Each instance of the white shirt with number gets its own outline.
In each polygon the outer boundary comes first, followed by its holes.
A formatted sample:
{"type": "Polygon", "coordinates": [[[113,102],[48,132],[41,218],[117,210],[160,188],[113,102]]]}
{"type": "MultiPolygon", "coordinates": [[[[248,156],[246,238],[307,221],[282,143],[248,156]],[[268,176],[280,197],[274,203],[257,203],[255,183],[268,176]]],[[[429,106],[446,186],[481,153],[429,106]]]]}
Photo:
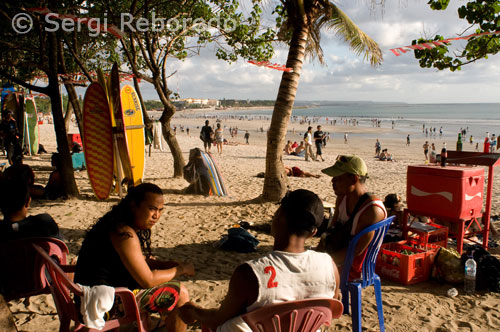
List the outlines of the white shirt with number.
{"type": "MultiPolygon", "coordinates": [[[[315,298],[333,298],[336,285],[332,259],[328,254],[309,250],[302,253],[292,253],[280,251],[274,251],[263,257],[247,262],[252,269],[258,281],[258,296],[256,301],[246,308],[248,312],[267,305],[283,302],[297,300],[315,298]]],[[[251,330],[239,315],[218,327],[216,332],[251,332],[251,330]]]]}

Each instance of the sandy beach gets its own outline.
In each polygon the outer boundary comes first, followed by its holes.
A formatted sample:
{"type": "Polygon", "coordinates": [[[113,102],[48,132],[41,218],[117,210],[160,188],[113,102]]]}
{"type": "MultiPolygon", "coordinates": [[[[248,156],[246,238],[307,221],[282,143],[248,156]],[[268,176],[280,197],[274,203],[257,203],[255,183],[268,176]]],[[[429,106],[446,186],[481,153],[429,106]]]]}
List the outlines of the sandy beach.
{"type": "MultiPolygon", "coordinates": [[[[196,270],[195,277],[181,279],[189,290],[192,301],[205,307],[216,307],[225,294],[232,271],[241,263],[272,250],[272,237],[264,233],[251,231],[260,242],[256,253],[244,254],[221,251],[213,246],[230,226],[242,220],[260,224],[269,222],[278,205],[272,203],[256,203],[252,201],[262,193],[263,180],[255,176],[265,168],[265,132],[270,124],[266,121],[229,119],[222,122],[225,127],[238,127],[238,137],[230,138],[227,128],[223,135],[235,145],[224,145],[222,157],[212,148],[213,155],[220,167],[230,194],[226,197],[208,197],[182,194],[182,189],[188,185],[185,180],[172,178],[173,164],[170,152],[155,150],[146,159],[145,181],[157,184],[164,190],[166,206],[161,221],[153,230],[153,253],[160,258],[194,262],[196,270]],[[247,129],[250,133],[250,145],[244,144],[243,135],[247,129]],[[264,132],[258,131],[263,126],[264,132]]],[[[447,290],[454,286],[431,281],[409,286],[404,286],[384,279],[382,289],[386,332],[418,331],[500,331],[500,294],[486,293],[463,295],[462,288],[458,286],[459,296],[451,298],[446,295],[447,290]]],[[[323,130],[330,132],[331,138],[324,151],[325,162],[306,162],[303,157],[283,156],[285,165],[298,167],[315,174],[321,174],[320,170],[332,164],[338,154],[357,154],[364,158],[369,170],[368,190],[382,198],[391,193],[396,193],[406,200],[406,171],[408,165],[423,164],[424,160],[422,145],[425,141],[434,142],[439,150],[443,142],[439,138],[427,138],[423,135],[412,135],[411,146],[406,146],[406,133],[384,128],[337,126],[323,126],[323,130]],[[377,137],[395,158],[396,162],[384,162],[374,158],[374,144],[377,137]],[[351,135],[346,145],[343,136],[344,132],[368,134],[369,138],[351,135]],[[399,138],[383,138],[388,133],[399,138]]],[[[80,199],[33,202],[29,214],[50,213],[59,225],[70,251],[70,260],[77,255],[87,229],[120,199],[115,195],[103,203],[94,198],[85,170],[74,173],[81,195],[80,199]]],[[[58,331],[59,323],[51,295],[43,295],[30,298],[29,305],[23,300],[9,302],[19,331],[36,332],[58,331]]],[[[26,158],[25,162],[34,168],[37,183],[46,185],[50,171],[50,153],[57,151],[53,125],[44,124],[40,126],[41,142],[49,153],[26,158]]],[[[187,118],[176,116],[171,123],[177,126],[177,138],[187,161],[190,148],[203,147],[198,135],[203,122],[203,118],[187,118]],[[190,127],[190,136],[180,130],[180,126],[190,127]]],[[[320,178],[289,178],[291,189],[306,188],[315,192],[326,202],[335,202],[329,176],[322,174],[320,178]]],[[[379,331],[373,288],[363,291],[363,331],[379,331]]],[[[500,170],[495,174],[492,207],[492,215],[500,215],[500,170]]],[[[288,140],[301,142],[302,134],[307,128],[307,124],[289,124],[288,140]]],[[[345,315],[333,322],[328,331],[351,330],[351,317],[345,315]]],[[[475,146],[464,142],[464,150],[473,151],[475,146]]],[[[489,250],[500,258],[500,247],[489,250]]],[[[454,149],[455,141],[447,140],[448,148],[454,149]]],[[[200,331],[199,325],[189,327],[189,331],[200,331]]],[[[318,240],[312,239],[308,245],[315,247],[318,240]]],[[[5,156],[0,156],[0,162],[5,162],[5,156]]],[[[69,132],[78,132],[74,126],[69,132]]]]}

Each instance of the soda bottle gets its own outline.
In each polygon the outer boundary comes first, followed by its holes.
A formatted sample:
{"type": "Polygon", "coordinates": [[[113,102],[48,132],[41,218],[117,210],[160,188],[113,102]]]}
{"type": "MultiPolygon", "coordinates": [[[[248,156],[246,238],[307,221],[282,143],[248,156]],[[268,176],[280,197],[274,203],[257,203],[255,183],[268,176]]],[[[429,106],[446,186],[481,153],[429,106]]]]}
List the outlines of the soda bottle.
{"type": "Polygon", "coordinates": [[[471,294],[475,292],[476,280],[476,273],[477,265],[471,254],[465,264],[465,273],[464,286],[464,290],[466,294],[471,294]]]}
{"type": "Polygon", "coordinates": [[[440,163],[441,167],[445,167],[446,165],[447,157],[447,153],[446,144],[444,141],[443,146],[441,152],[440,159],[440,163]]]}
{"type": "Polygon", "coordinates": [[[484,140],[484,147],[483,152],[485,153],[489,153],[490,151],[490,141],[489,134],[490,133],[486,132],[486,136],[484,140]]]}
{"type": "Polygon", "coordinates": [[[456,151],[462,151],[462,140],[461,133],[458,134],[458,139],[456,145],[456,151]]]}

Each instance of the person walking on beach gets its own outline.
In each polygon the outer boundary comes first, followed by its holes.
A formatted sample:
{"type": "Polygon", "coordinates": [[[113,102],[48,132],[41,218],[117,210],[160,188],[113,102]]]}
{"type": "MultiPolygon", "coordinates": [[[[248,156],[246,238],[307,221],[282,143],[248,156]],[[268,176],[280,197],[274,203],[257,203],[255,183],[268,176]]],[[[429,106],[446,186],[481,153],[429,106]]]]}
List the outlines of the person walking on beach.
{"type": "Polygon", "coordinates": [[[217,123],[217,127],[215,131],[215,141],[219,155],[222,155],[222,146],[224,141],[223,134],[223,130],[220,123],[217,123]]]}
{"type": "Polygon", "coordinates": [[[321,129],[322,128],[321,125],[318,125],[317,127],[317,131],[314,132],[314,140],[316,149],[316,153],[315,160],[318,161],[318,157],[321,158],[321,161],[324,161],[322,154],[323,141],[325,137],[325,135],[321,129]]]}
{"type": "Polygon", "coordinates": [[[202,127],[200,134],[200,139],[204,142],[204,146],[205,152],[210,152],[211,147],[214,133],[212,128],[209,124],[209,120],[205,120],[205,126],[202,127]]]}
{"type": "Polygon", "coordinates": [[[348,144],[348,134],[346,131],[344,134],[344,144],[348,144]]]}
{"type": "Polygon", "coordinates": [[[376,139],[375,148],[375,156],[378,157],[379,157],[381,150],[381,144],[379,140],[380,139],[376,139]]]}
{"type": "Polygon", "coordinates": [[[312,137],[312,128],[313,127],[309,126],[307,131],[304,135],[305,151],[305,161],[309,161],[309,156],[313,161],[314,159],[314,155],[312,149],[313,140],[312,137]]]}
{"type": "MultiPolygon", "coordinates": [[[[329,229],[321,237],[317,250],[329,253],[339,266],[343,265],[349,241],[363,229],[380,221],[387,217],[387,213],[382,201],[367,192],[365,184],[368,174],[367,167],[363,159],[355,155],[339,155],[334,165],[321,171],[332,177],[332,185],[334,192],[337,197],[334,212],[329,229]]],[[[365,257],[367,248],[373,237],[373,231],[360,238],[355,250],[355,256],[351,267],[350,276],[355,279],[360,277],[363,261],[365,257]]]]}
{"type": "Polygon", "coordinates": [[[247,130],[244,136],[244,140],[245,139],[247,145],[249,144],[249,140],[250,134],[248,130],[247,130]]]}
{"type": "Polygon", "coordinates": [[[437,155],[436,148],[434,143],[432,143],[431,146],[431,150],[429,156],[429,162],[432,163],[436,163],[437,161],[437,155]]]}
{"type": "Polygon", "coordinates": [[[425,141],[425,143],[423,145],[425,160],[428,161],[428,159],[429,145],[428,141],[425,141]]]}
{"type": "Polygon", "coordinates": [[[274,239],[273,251],[263,256],[246,262],[236,268],[231,277],[227,293],[219,308],[215,309],[204,309],[190,301],[180,308],[181,317],[186,323],[191,324],[198,320],[200,325],[208,327],[213,331],[224,332],[252,331],[241,317],[243,313],[248,312],[277,303],[296,300],[319,298],[340,298],[339,287],[340,277],[335,263],[329,255],[311,250],[306,250],[305,241],[315,235],[324,218],[323,205],[318,196],[309,190],[300,189],[288,193],[282,200],[280,206],[274,215],[271,226],[271,233],[274,239]]]}
{"type": "Polygon", "coordinates": [[[406,140],[406,146],[410,146],[410,134],[408,134],[406,140]]]}

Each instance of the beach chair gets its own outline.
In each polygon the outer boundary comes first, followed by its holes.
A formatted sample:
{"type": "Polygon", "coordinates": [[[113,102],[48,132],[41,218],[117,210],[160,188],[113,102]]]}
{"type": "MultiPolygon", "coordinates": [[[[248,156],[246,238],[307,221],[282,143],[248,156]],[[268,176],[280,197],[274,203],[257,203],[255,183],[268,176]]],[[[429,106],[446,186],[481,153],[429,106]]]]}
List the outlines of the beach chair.
{"type": "Polygon", "coordinates": [[[64,242],[56,238],[42,238],[30,238],[8,241],[0,244],[0,261],[2,265],[2,272],[0,275],[0,291],[7,302],[14,299],[22,298],[42,294],[50,294],[50,289],[46,281],[44,273],[43,262],[32,246],[33,242],[46,250],[50,257],[54,257],[62,264],[66,264],[66,256],[68,253],[68,249],[64,242]]]}
{"type": "Polygon", "coordinates": [[[115,295],[121,298],[124,312],[124,316],[112,320],[106,321],[104,328],[101,330],[91,329],[84,326],[80,320],[79,314],[71,293],[75,296],[83,296],[83,290],[69,279],[65,272],[74,272],[74,266],[64,265],[60,266],[53,261],[44,249],[37,245],[33,244],[34,249],[38,252],[44,263],[50,277],[50,288],[57,310],[60,322],[60,327],[59,332],[80,331],[96,332],[101,331],[115,330],[118,331],[120,326],[136,322],[138,332],[147,332],[147,315],[141,317],[136,303],[134,294],[129,289],[122,287],[115,288],[115,295]],[[72,321],[76,323],[74,329],[69,329],[72,321]]]}
{"type": "Polygon", "coordinates": [[[375,294],[380,331],[385,332],[384,323],[380,277],[375,272],[375,265],[379,250],[383,242],[384,237],[395,216],[392,216],[364,229],[351,240],[348,247],[345,263],[342,268],[340,287],[342,294],[342,300],[344,308],[344,314],[349,314],[349,301],[351,301],[352,331],[361,332],[361,319],[362,315],[361,300],[361,294],[362,290],[369,286],[373,285],[375,294]],[[373,231],[375,232],[374,236],[367,249],[367,253],[363,262],[362,269],[362,280],[349,281],[349,275],[354,257],[355,248],[360,238],[364,235],[373,231]]]}
{"type": "Polygon", "coordinates": [[[320,298],[316,299],[308,299],[284,302],[263,307],[247,313],[241,317],[245,321],[252,331],[261,332],[278,332],[282,331],[297,332],[309,332],[318,331],[322,325],[330,325],[332,318],[338,318],[342,315],[343,309],[342,302],[334,299],[326,298],[320,298]]]}

